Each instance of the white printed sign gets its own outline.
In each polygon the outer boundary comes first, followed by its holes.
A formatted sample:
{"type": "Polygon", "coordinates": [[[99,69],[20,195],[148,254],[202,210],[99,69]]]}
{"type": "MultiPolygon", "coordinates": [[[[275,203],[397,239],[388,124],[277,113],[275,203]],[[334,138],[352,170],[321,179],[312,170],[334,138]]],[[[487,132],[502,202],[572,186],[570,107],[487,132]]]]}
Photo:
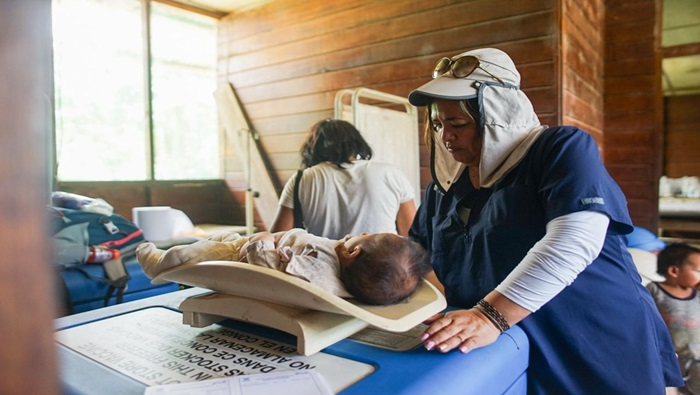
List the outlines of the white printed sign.
{"type": "Polygon", "coordinates": [[[253,374],[286,371],[300,371],[314,369],[325,378],[335,393],[339,392],[372,373],[374,369],[371,365],[323,353],[306,356],[299,355],[293,346],[248,333],[214,324],[205,328],[195,328],[182,324],[182,314],[168,309],[155,307],[81,325],[56,332],[56,339],[58,343],[106,366],[148,385],[161,385],[253,374]]]}

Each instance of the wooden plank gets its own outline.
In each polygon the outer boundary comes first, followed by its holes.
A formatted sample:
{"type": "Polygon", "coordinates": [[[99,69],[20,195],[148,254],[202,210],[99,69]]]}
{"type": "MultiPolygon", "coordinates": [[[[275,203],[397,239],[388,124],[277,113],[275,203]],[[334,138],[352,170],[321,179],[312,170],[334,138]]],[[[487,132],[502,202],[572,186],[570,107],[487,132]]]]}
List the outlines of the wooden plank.
{"type": "MultiPolygon", "coordinates": [[[[549,36],[552,32],[551,25],[553,15],[549,13],[538,13],[494,21],[484,25],[465,25],[457,27],[447,35],[441,31],[420,35],[408,36],[392,40],[368,44],[364,43],[351,47],[313,56],[314,49],[308,47],[304,57],[281,62],[277,57],[272,60],[262,54],[256,54],[255,67],[251,66],[249,71],[239,70],[231,72],[230,80],[237,88],[237,92],[244,102],[248,102],[246,88],[257,87],[265,83],[280,82],[300,77],[316,77],[349,69],[403,60],[416,61],[423,59],[430,63],[429,72],[439,56],[450,55],[472,48],[485,46],[489,43],[496,43],[505,50],[504,43],[516,42],[549,36]],[[416,52],[416,48],[429,48],[430,51],[416,52]]],[[[412,67],[410,62],[407,69],[413,71],[414,77],[426,75],[425,69],[412,67]]],[[[274,48],[287,51],[302,50],[275,43],[274,48]]],[[[237,64],[241,61],[240,57],[232,57],[229,62],[237,64]]],[[[336,41],[338,37],[330,36],[327,40],[336,41]]],[[[360,85],[367,85],[371,83],[363,80],[360,85]]],[[[341,89],[347,86],[341,86],[333,89],[341,89]]],[[[519,43],[521,47],[528,43],[519,43]]],[[[370,73],[363,77],[371,77],[370,73]]],[[[231,64],[228,69],[234,69],[231,64]]]]}
{"type": "MultiPolygon", "coordinates": [[[[323,18],[327,15],[338,13],[350,8],[363,7],[369,0],[347,0],[330,2],[326,1],[275,0],[266,2],[262,5],[249,10],[230,14],[227,19],[234,22],[233,27],[222,38],[225,42],[233,44],[252,36],[279,31],[281,26],[289,24],[298,24],[318,18],[323,18]],[[295,20],[290,20],[290,16],[297,16],[295,20]],[[284,21],[288,23],[278,23],[284,21]]],[[[293,34],[286,30],[285,34],[293,34]]],[[[272,36],[273,41],[276,36],[272,36]]]]}
{"type": "Polygon", "coordinates": [[[623,94],[610,94],[606,95],[606,104],[609,105],[613,104],[615,111],[630,112],[643,111],[646,109],[653,108],[656,104],[656,95],[651,91],[642,91],[634,93],[634,92],[623,94]]]}
{"type": "MultiPolygon", "coordinates": [[[[268,30],[235,39],[235,54],[264,50],[272,42],[278,42],[282,39],[287,42],[294,42],[313,39],[320,33],[335,36],[342,31],[343,38],[350,39],[353,34],[352,29],[357,29],[358,21],[362,21],[362,26],[366,27],[376,24],[386,24],[405,15],[415,14],[442,7],[434,2],[416,2],[412,0],[393,0],[389,2],[365,2],[369,4],[353,4],[347,1],[341,2],[324,2],[324,13],[315,13],[313,18],[305,20],[300,20],[309,14],[308,6],[313,2],[309,1],[303,2],[305,7],[301,12],[287,13],[285,20],[285,24],[273,30],[268,30]],[[329,5],[337,6],[342,2],[342,8],[329,10],[329,5]]],[[[381,39],[375,35],[372,35],[371,39],[381,39]]]]}
{"type": "MultiPolygon", "coordinates": [[[[680,147],[668,147],[671,148],[677,148],[673,150],[666,150],[667,157],[667,162],[672,163],[678,163],[693,164],[700,165],[700,159],[698,153],[698,146],[684,146],[680,147]],[[668,159],[673,159],[672,161],[668,159]]],[[[688,176],[696,176],[700,175],[700,172],[696,171],[685,175],[688,176]]]]}
{"type": "MultiPolygon", "coordinates": [[[[393,62],[381,63],[338,71],[311,75],[299,78],[291,78],[285,81],[244,88],[238,90],[241,100],[245,102],[250,115],[257,119],[256,106],[277,109],[281,106],[275,102],[287,99],[295,100],[302,95],[317,93],[328,93],[334,96],[337,91],[344,89],[360,87],[370,87],[374,89],[404,97],[413,89],[430,80],[430,74],[438,57],[431,56],[414,59],[406,58],[393,62]],[[405,84],[405,88],[399,90],[386,88],[382,86],[393,82],[405,84]]],[[[527,64],[519,68],[521,72],[524,87],[543,86],[552,86],[555,82],[553,78],[554,70],[554,64],[550,63],[527,64]]],[[[295,110],[294,105],[290,110],[295,110]]]]}
{"type": "Polygon", "coordinates": [[[563,111],[565,116],[587,123],[599,128],[603,126],[603,116],[601,111],[602,103],[602,98],[596,101],[592,101],[586,100],[577,95],[574,94],[570,91],[564,91],[563,95],[564,99],[563,111]]]}
{"type": "Polygon", "coordinates": [[[686,163],[666,163],[664,166],[664,175],[673,178],[677,178],[690,175],[691,174],[699,174],[698,169],[700,168],[700,164],[686,163]]]}
{"type": "Polygon", "coordinates": [[[625,181],[627,182],[631,181],[646,180],[650,179],[652,174],[652,170],[650,165],[640,164],[627,165],[621,164],[612,164],[606,166],[607,169],[613,177],[619,182],[625,181]]]}
{"type": "MultiPolygon", "coordinates": [[[[225,19],[221,24],[220,81],[236,86],[236,94],[261,137],[259,143],[275,179],[280,180],[279,190],[293,170],[299,167],[299,149],[309,127],[318,120],[333,116],[334,95],[341,89],[364,87],[404,97],[412,90],[429,80],[431,71],[438,58],[485,46],[498,47],[510,54],[523,74],[523,87],[544,121],[559,120],[560,105],[557,99],[557,90],[560,86],[558,44],[558,6],[549,0],[515,2],[504,0],[430,0],[421,4],[406,0],[386,2],[344,0],[319,8],[320,0],[311,0],[305,3],[309,10],[321,11],[314,18],[289,0],[281,0],[225,19]]],[[[232,153],[227,150],[226,177],[240,177],[241,173],[232,153]]],[[[421,157],[427,157],[426,147],[421,147],[421,157]]],[[[581,13],[590,11],[583,7],[581,13]]]]}
{"type": "Polygon", "coordinates": [[[587,76],[579,70],[569,67],[570,65],[563,66],[564,75],[563,84],[565,89],[578,94],[585,96],[586,100],[602,100],[603,95],[602,74],[592,75],[587,76]]]}
{"type": "Polygon", "coordinates": [[[258,131],[267,136],[292,133],[305,133],[309,131],[312,125],[320,120],[333,117],[333,109],[322,110],[302,113],[278,115],[262,118],[256,118],[256,124],[258,131]]]}
{"type": "Polygon", "coordinates": [[[582,79],[602,90],[603,63],[602,59],[576,37],[572,35],[567,35],[565,41],[563,57],[563,63],[567,69],[573,70],[582,79]]]}
{"type": "Polygon", "coordinates": [[[700,95],[684,95],[682,96],[668,97],[664,99],[665,121],[667,125],[688,124],[693,124],[697,125],[700,121],[700,112],[696,110],[700,107],[700,95]]]}
{"type": "MultiPolygon", "coordinates": [[[[269,154],[280,153],[293,153],[298,154],[302,145],[307,140],[309,132],[305,130],[298,133],[285,134],[269,136],[260,136],[260,144],[265,147],[265,151],[269,154]]],[[[299,155],[299,160],[301,163],[301,156],[299,155]]]]}
{"type": "Polygon", "coordinates": [[[612,146],[636,147],[641,146],[651,146],[655,140],[656,137],[652,134],[653,130],[648,129],[646,130],[623,130],[618,132],[606,133],[606,143],[612,146]]]}
{"type": "Polygon", "coordinates": [[[700,104],[700,95],[689,95],[685,96],[669,97],[664,100],[665,116],[664,122],[666,130],[664,152],[664,173],[670,177],[693,176],[700,175],[700,159],[698,159],[698,150],[700,146],[700,116],[697,109],[700,104]]]}
{"type": "Polygon", "coordinates": [[[59,183],[57,190],[74,193],[95,198],[102,198],[114,207],[114,212],[123,216],[128,219],[132,219],[132,208],[146,206],[169,206],[184,211],[194,223],[210,222],[225,223],[231,224],[232,219],[221,214],[230,202],[221,201],[227,188],[223,181],[218,180],[208,181],[143,181],[111,182],[67,182],[59,183]]]}
{"type": "Polygon", "coordinates": [[[628,23],[612,25],[611,29],[607,32],[608,36],[608,39],[615,40],[622,42],[632,42],[634,41],[650,39],[654,37],[654,33],[655,21],[653,17],[648,19],[636,19],[628,23]]]}
{"type": "Polygon", "coordinates": [[[201,185],[195,184],[170,187],[157,187],[151,188],[151,205],[156,206],[168,206],[183,211],[194,224],[205,223],[223,223],[222,213],[221,192],[225,187],[223,183],[201,185]]]}
{"type": "Polygon", "coordinates": [[[688,129],[682,132],[675,130],[670,133],[667,133],[665,137],[665,143],[666,147],[682,146],[686,146],[691,149],[693,149],[697,155],[700,148],[700,132],[696,124],[691,131],[689,127],[688,129]]]}
{"type": "MultiPolygon", "coordinates": [[[[255,51],[231,57],[228,69],[234,74],[247,70],[257,70],[261,64],[278,64],[300,59],[356,48],[364,52],[357,60],[361,61],[374,53],[365,51],[369,47],[379,45],[400,47],[395,42],[407,37],[416,40],[427,40],[427,35],[453,28],[458,30],[467,27],[478,30],[486,30],[491,37],[500,35],[521,34],[539,30],[544,27],[548,29],[550,25],[540,26],[532,24],[522,29],[499,29],[498,24],[519,24],[521,18],[540,13],[549,13],[551,1],[512,2],[511,0],[479,0],[447,7],[436,7],[423,12],[412,13],[402,16],[407,8],[393,2],[385,2],[377,3],[377,11],[368,6],[357,14],[348,16],[342,26],[352,20],[353,26],[338,31],[336,26],[328,24],[315,24],[310,27],[307,38],[300,40],[288,40],[286,36],[276,34],[268,39],[267,46],[255,51]],[[276,45],[269,45],[272,41],[276,45]]],[[[455,38],[459,38],[464,42],[474,37],[454,31],[455,38]]],[[[440,47],[428,47],[424,41],[422,45],[415,45],[409,48],[415,53],[417,48],[429,48],[435,50],[440,47]]],[[[233,80],[238,90],[243,86],[233,80]]],[[[443,40],[448,38],[441,34],[443,40]]],[[[285,24],[290,23],[285,18],[285,24]]]]}
{"type": "MultiPolygon", "coordinates": [[[[624,59],[617,61],[612,61],[608,60],[605,65],[605,70],[606,78],[611,77],[631,77],[647,75],[653,75],[657,72],[655,63],[643,58],[634,58],[632,59],[624,59]]],[[[640,90],[654,90],[654,85],[648,87],[642,86],[639,87],[640,90]]]]}
{"type": "Polygon", "coordinates": [[[653,151],[652,147],[615,147],[609,146],[605,148],[606,156],[605,154],[606,160],[616,163],[627,163],[631,164],[650,163],[654,163],[657,159],[652,155],[653,151]]]}
{"type": "Polygon", "coordinates": [[[52,129],[53,95],[51,36],[51,1],[47,0],[29,1],[0,1],[0,111],[0,120],[2,139],[0,146],[0,162],[2,201],[0,208],[0,249],[3,255],[0,261],[0,337],[2,344],[0,355],[0,394],[60,394],[57,348],[54,340],[52,320],[63,306],[60,299],[60,280],[58,270],[54,268],[48,233],[48,218],[45,206],[51,177],[48,170],[52,168],[53,148],[49,142],[52,129]]]}
{"type": "Polygon", "coordinates": [[[240,158],[250,173],[250,188],[259,195],[254,201],[259,215],[262,219],[266,229],[270,227],[276,214],[279,196],[276,192],[262,156],[255,141],[249,132],[254,131],[233,89],[233,85],[227,84],[218,88],[214,94],[220,118],[224,125],[226,132],[226,136],[230,143],[240,148],[240,158]]]}
{"type": "Polygon", "coordinates": [[[605,92],[610,95],[621,94],[626,94],[638,92],[641,86],[652,86],[656,84],[655,77],[651,75],[641,75],[639,76],[626,76],[619,78],[607,78],[605,84],[605,92]]]}
{"type": "Polygon", "coordinates": [[[663,57],[665,58],[680,57],[696,55],[700,54],[700,43],[690,43],[692,44],[678,45],[678,46],[662,48],[663,52],[663,57]]]}
{"type": "Polygon", "coordinates": [[[603,35],[599,27],[603,19],[603,13],[604,7],[601,1],[576,2],[571,0],[567,0],[562,3],[562,65],[563,75],[560,76],[562,87],[559,97],[561,98],[561,109],[564,123],[574,125],[586,130],[602,145],[603,135],[602,130],[604,122],[603,111],[603,94],[604,88],[602,55],[603,51],[602,39],[603,35]]]}
{"type": "Polygon", "coordinates": [[[650,188],[647,183],[638,181],[634,181],[616,180],[627,196],[632,197],[638,200],[651,200],[658,199],[658,190],[650,188]]]}
{"type": "Polygon", "coordinates": [[[632,1],[606,1],[606,17],[614,19],[614,23],[609,27],[613,27],[617,24],[621,24],[633,22],[639,20],[646,20],[653,19],[655,16],[654,0],[636,0],[632,1]]]}
{"type": "Polygon", "coordinates": [[[648,128],[655,128],[653,123],[655,116],[654,112],[647,111],[639,111],[635,112],[625,111],[618,111],[613,107],[609,106],[606,99],[605,125],[606,133],[609,133],[621,130],[648,128]]]}
{"type": "Polygon", "coordinates": [[[210,8],[206,7],[196,6],[197,5],[186,4],[181,1],[171,0],[152,0],[155,2],[164,4],[173,7],[203,15],[217,19],[221,19],[223,17],[227,14],[226,12],[214,10],[210,8]]]}
{"type": "Polygon", "coordinates": [[[563,10],[564,34],[570,37],[574,35],[587,49],[586,57],[591,54],[596,57],[603,55],[600,51],[603,37],[600,27],[603,20],[604,11],[604,7],[601,0],[590,1],[582,2],[578,0],[565,0],[563,3],[563,10]]]}
{"type": "MultiPolygon", "coordinates": [[[[409,57],[393,62],[376,63],[371,65],[334,72],[328,72],[322,75],[316,74],[272,84],[266,84],[256,87],[237,89],[240,98],[245,102],[248,113],[253,118],[262,134],[267,134],[270,128],[258,122],[262,119],[270,117],[279,117],[286,118],[293,115],[269,110],[284,107],[285,103],[278,103],[274,101],[288,98],[292,100],[303,94],[326,92],[334,96],[338,90],[363,86],[404,97],[413,89],[428,81],[435,62],[439,55],[418,58],[409,57]],[[266,115],[257,113],[254,106],[259,106],[269,111],[266,115]]],[[[552,53],[551,40],[534,39],[517,45],[500,45],[504,50],[513,52],[513,59],[523,59],[524,65],[518,65],[523,78],[523,87],[532,87],[553,86],[554,66],[552,62],[542,62],[540,58],[526,55],[532,53],[552,53]]],[[[325,101],[325,107],[318,109],[303,109],[309,112],[320,112],[327,111],[329,102],[325,101]]],[[[279,127],[288,128],[297,122],[279,122],[279,127]]],[[[317,120],[327,117],[324,113],[317,118],[305,121],[309,126],[317,120]]],[[[288,70],[281,68],[269,70],[272,74],[285,73],[288,70]]],[[[293,111],[298,108],[292,105],[289,111],[293,111]]],[[[239,76],[232,76],[232,80],[238,80],[239,76]]],[[[440,55],[453,55],[453,52],[440,55]]]]}
{"type": "MultiPolygon", "coordinates": [[[[291,152],[287,153],[281,153],[271,154],[269,157],[270,162],[275,169],[280,170],[291,170],[300,168],[300,164],[301,158],[298,152],[291,152]]],[[[288,180],[284,180],[285,183],[288,180]]]]}

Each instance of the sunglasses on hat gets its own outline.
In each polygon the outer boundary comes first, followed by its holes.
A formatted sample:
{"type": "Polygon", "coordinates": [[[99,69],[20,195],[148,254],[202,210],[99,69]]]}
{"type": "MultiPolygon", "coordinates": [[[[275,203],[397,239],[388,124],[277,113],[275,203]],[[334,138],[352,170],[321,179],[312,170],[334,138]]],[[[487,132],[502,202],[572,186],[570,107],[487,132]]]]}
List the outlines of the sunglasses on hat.
{"type": "Polygon", "coordinates": [[[482,67],[478,58],[471,55],[466,55],[453,60],[447,57],[441,58],[436,64],[432,74],[433,79],[437,78],[449,72],[456,78],[464,78],[472,74],[477,68],[483,71],[498,81],[503,84],[504,81],[491,73],[483,67],[482,67]]]}

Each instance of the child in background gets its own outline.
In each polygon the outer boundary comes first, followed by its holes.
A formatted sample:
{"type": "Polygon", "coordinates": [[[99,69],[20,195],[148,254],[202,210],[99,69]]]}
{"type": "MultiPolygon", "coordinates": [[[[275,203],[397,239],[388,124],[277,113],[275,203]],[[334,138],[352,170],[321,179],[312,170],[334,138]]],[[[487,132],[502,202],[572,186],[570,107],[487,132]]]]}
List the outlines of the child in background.
{"type": "Polygon", "coordinates": [[[159,249],[152,243],[143,243],[137,247],[136,254],[147,276],[154,278],[161,272],[183,264],[219,260],[244,262],[285,272],[308,281],[337,296],[354,298],[363,303],[375,305],[395,304],[407,298],[417,289],[425,275],[432,270],[428,253],[418,244],[405,237],[387,233],[347,236],[341,240],[334,240],[309,234],[304,229],[294,229],[275,233],[260,232],[247,237],[231,232],[221,233],[189,245],[176,246],[164,251],[159,249]]]}
{"type": "Polygon", "coordinates": [[[678,389],[680,394],[700,394],[700,298],[698,291],[700,284],[700,249],[683,243],[669,245],[659,253],[657,270],[659,274],[665,276],[665,281],[648,283],[647,287],[651,293],[664,320],[671,334],[684,378],[686,386],[678,389]]]}

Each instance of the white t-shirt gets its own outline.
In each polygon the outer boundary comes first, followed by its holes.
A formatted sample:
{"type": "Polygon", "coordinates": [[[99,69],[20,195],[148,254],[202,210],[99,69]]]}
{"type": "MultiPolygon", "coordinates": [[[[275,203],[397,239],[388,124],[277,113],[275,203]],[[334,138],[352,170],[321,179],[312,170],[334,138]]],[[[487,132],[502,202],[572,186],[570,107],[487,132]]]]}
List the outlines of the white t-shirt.
{"type": "MultiPolygon", "coordinates": [[[[397,168],[385,163],[363,160],[358,160],[340,170],[334,163],[326,162],[305,169],[300,182],[299,195],[304,222],[309,233],[335,239],[340,239],[349,234],[367,233],[397,233],[395,222],[400,205],[414,198],[413,188],[406,176],[397,168]]],[[[281,194],[280,205],[293,209],[293,195],[295,175],[288,180],[281,194]]]]}

